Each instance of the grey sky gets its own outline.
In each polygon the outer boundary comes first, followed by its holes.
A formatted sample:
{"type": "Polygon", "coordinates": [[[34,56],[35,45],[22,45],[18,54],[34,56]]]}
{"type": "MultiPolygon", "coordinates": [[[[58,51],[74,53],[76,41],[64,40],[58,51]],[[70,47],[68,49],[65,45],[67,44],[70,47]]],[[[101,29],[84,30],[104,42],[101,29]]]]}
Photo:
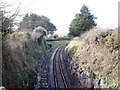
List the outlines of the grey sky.
{"type": "Polygon", "coordinates": [[[107,28],[116,28],[118,25],[118,1],[120,0],[2,0],[5,2],[12,5],[12,7],[8,10],[14,11],[17,7],[21,2],[21,8],[22,13],[28,13],[32,12],[37,14],[40,15],[44,15],[51,19],[51,22],[55,24],[58,30],[57,31],[58,34],[67,34],[69,29],[69,25],[74,17],[76,13],[79,13],[80,9],[81,8],[83,4],[87,5],[88,7],[91,11],[97,18],[96,23],[97,21],[98,26],[96,27],[107,28]]]}

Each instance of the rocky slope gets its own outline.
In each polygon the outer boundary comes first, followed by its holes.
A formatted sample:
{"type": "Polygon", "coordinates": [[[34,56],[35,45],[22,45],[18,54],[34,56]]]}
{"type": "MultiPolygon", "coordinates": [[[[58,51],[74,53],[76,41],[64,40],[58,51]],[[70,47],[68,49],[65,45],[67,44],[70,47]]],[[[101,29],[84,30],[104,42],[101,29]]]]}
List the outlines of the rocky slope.
{"type": "Polygon", "coordinates": [[[11,34],[10,34],[6,36],[8,37],[4,38],[2,46],[2,78],[3,86],[8,89],[13,88],[19,88],[23,89],[30,88],[34,88],[35,82],[36,84],[37,73],[38,73],[40,68],[39,67],[40,62],[41,58],[41,56],[44,52],[46,49],[46,44],[44,40],[43,33],[38,31],[33,31],[32,33],[24,32],[15,32],[11,34]],[[42,34],[39,34],[40,33],[42,34]]]}
{"type": "Polygon", "coordinates": [[[66,51],[68,54],[72,59],[74,63],[76,63],[78,69],[81,69],[81,67],[84,71],[84,73],[88,74],[88,72],[93,72],[95,76],[99,78],[100,80],[100,87],[103,88],[117,88],[118,86],[118,45],[119,47],[118,40],[118,30],[111,30],[105,31],[94,29],[96,30],[91,30],[85,33],[81,36],[77,38],[75,38],[70,42],[66,48],[66,51]]]}

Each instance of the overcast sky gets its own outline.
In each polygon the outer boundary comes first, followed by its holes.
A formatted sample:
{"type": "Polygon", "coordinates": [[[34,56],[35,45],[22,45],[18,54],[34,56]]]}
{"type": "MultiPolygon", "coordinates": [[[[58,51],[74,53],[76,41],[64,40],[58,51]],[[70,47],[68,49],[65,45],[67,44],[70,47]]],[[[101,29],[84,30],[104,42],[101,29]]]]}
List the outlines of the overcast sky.
{"type": "Polygon", "coordinates": [[[92,14],[97,17],[96,23],[97,21],[97,25],[98,23],[97,27],[106,28],[116,28],[118,25],[118,1],[120,0],[2,0],[2,1],[7,3],[13,6],[9,7],[9,10],[14,11],[21,2],[21,13],[31,13],[29,12],[35,13],[39,15],[44,15],[48,17],[51,21],[57,28],[58,29],[57,32],[59,34],[67,34],[69,29],[69,26],[72,20],[75,16],[76,13],[80,13],[79,12],[83,4],[87,5],[89,9],[90,9],[92,14]]]}

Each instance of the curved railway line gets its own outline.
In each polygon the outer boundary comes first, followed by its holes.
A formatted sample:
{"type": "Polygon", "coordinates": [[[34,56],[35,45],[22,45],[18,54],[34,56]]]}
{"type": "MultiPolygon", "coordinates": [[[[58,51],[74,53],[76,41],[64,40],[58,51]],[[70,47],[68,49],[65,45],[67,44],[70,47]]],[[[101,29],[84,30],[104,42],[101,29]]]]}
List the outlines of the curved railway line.
{"type": "Polygon", "coordinates": [[[65,73],[63,69],[65,69],[62,67],[64,67],[62,62],[63,58],[62,60],[62,55],[63,47],[62,46],[58,48],[54,56],[53,61],[53,67],[54,79],[55,89],[58,90],[59,88],[63,88],[68,89],[69,87],[68,83],[69,83],[67,80],[65,73]]]}
{"type": "MultiPolygon", "coordinates": [[[[46,83],[45,80],[40,80],[45,82],[41,83],[41,81],[39,86],[39,84],[38,82],[38,88],[35,89],[38,90],[42,87],[45,88],[52,88],[50,89],[54,88],[53,89],[55,88],[55,90],[63,89],[67,90],[71,88],[73,89],[74,87],[74,89],[83,88],[92,88],[90,89],[94,88],[93,83],[92,81],[90,80],[94,80],[90,78],[83,73],[82,72],[74,71],[78,73],[74,74],[73,75],[69,69],[70,68],[69,65],[70,62],[66,61],[65,57],[66,57],[64,50],[64,46],[62,46],[58,47],[53,53],[51,58],[51,56],[47,59],[50,59],[48,70],[48,76],[47,76],[42,73],[45,76],[41,76],[46,78],[46,83]],[[79,79],[76,75],[76,74],[79,75],[79,79]],[[42,85],[44,86],[39,87],[41,85],[42,85]]],[[[98,84],[98,80],[95,82],[94,83],[97,84],[98,84]]]]}

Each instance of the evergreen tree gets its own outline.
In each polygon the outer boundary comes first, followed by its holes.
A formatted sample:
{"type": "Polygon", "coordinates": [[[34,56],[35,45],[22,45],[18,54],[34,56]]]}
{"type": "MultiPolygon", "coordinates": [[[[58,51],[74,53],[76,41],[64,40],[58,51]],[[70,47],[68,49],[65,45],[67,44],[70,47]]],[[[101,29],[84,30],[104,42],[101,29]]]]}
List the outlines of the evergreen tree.
{"type": "Polygon", "coordinates": [[[93,20],[97,18],[95,17],[94,16],[94,15],[90,13],[90,11],[86,5],[83,5],[81,9],[80,8],[80,13],[79,13],[75,15],[75,19],[73,19],[70,25],[69,32],[70,30],[69,35],[75,36],[73,37],[78,36],[88,30],[91,29],[96,26],[96,22],[93,20]]]}

